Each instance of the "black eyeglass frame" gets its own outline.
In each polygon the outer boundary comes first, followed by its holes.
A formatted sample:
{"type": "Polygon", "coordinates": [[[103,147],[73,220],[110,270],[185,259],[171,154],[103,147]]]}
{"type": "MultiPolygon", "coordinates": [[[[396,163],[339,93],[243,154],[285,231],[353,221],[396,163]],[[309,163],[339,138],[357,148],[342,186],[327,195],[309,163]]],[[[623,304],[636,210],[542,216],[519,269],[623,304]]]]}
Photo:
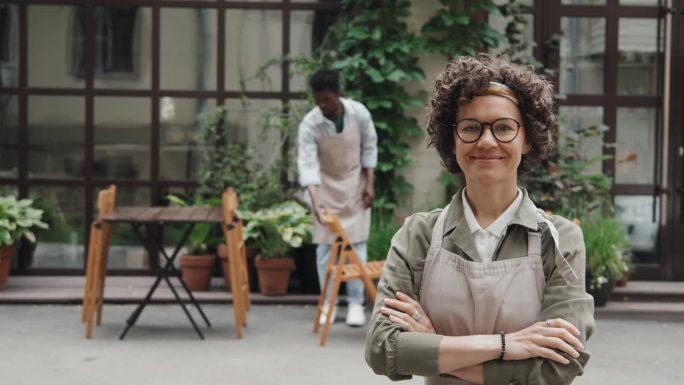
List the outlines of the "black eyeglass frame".
{"type": "Polygon", "coordinates": [[[469,118],[460,119],[453,124],[453,128],[458,138],[465,143],[469,144],[477,142],[481,137],[485,130],[485,125],[489,126],[491,132],[494,139],[500,143],[510,143],[516,139],[523,124],[512,118],[501,117],[489,123],[485,122],[481,122],[475,119],[469,118]],[[498,138],[496,134],[492,129],[493,125],[500,120],[508,120],[512,121],[516,123],[516,132],[513,138],[507,141],[503,141],[498,138]],[[469,141],[464,140],[459,134],[457,128],[458,124],[463,121],[471,121],[476,122],[480,125],[481,129],[479,134],[476,139],[469,141]]]}

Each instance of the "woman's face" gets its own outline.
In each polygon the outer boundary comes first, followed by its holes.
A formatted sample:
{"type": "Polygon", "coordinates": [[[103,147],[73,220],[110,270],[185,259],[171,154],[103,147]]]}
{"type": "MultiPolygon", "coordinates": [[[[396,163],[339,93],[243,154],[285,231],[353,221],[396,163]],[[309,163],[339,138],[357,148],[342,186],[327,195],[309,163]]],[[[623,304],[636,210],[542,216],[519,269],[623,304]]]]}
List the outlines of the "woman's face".
{"type": "MultiPolygon", "coordinates": [[[[514,186],[517,184],[517,169],[521,161],[522,154],[528,152],[530,147],[526,141],[524,127],[521,126],[515,139],[507,143],[502,143],[496,140],[492,133],[492,129],[489,124],[485,124],[480,138],[472,143],[463,142],[456,134],[454,129],[454,152],[458,163],[465,175],[468,184],[510,184],[514,186]]],[[[522,123],[522,118],[518,107],[510,100],[504,97],[493,95],[475,97],[469,102],[460,106],[457,113],[456,121],[463,119],[473,119],[483,123],[491,123],[498,119],[505,118],[511,118],[518,122],[522,123]]]]}

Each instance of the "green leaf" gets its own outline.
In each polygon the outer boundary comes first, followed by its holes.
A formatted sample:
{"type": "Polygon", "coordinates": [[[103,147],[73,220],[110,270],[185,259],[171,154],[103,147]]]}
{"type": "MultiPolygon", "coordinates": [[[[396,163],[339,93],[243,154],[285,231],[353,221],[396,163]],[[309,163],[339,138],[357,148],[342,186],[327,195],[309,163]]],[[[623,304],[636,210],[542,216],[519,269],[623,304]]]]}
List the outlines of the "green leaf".
{"type": "Polygon", "coordinates": [[[381,73],[377,69],[373,68],[367,68],[365,72],[371,79],[374,83],[380,83],[384,81],[385,80],[381,73]]]}

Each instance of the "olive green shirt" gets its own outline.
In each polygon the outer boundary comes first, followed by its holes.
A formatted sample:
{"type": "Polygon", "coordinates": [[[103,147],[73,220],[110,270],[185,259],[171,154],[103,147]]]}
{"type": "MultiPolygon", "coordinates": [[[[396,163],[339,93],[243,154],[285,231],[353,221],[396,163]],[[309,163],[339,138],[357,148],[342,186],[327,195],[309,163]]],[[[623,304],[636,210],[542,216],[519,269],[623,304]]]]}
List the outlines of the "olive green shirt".
{"type": "MultiPolygon", "coordinates": [[[[379,282],[376,300],[368,330],[365,356],[367,362],[376,373],[385,375],[393,380],[409,379],[412,375],[429,376],[438,376],[438,350],[442,336],[416,332],[404,332],[380,313],[384,298],[395,298],[395,292],[400,291],[418,300],[420,296],[422,275],[434,225],[442,209],[437,209],[427,213],[418,213],[409,217],[393,238],[382,276],[379,282]]],[[[585,248],[581,229],[575,224],[559,216],[548,217],[559,232],[559,248],[578,277],[569,283],[556,267],[554,242],[548,226],[544,223],[538,225],[536,208],[529,198],[526,190],[522,189],[524,195],[522,203],[495,252],[493,260],[505,260],[527,256],[527,230],[542,231],[542,256],[546,281],[541,312],[538,316],[539,321],[554,318],[563,318],[577,327],[581,333],[580,340],[584,345],[595,329],[593,298],[585,292],[585,248]]],[[[559,385],[571,383],[576,376],[581,375],[590,355],[585,349],[577,359],[562,353],[571,362],[566,365],[542,358],[511,361],[492,360],[484,363],[484,377],[486,385],[512,384],[559,385]]],[[[453,197],[446,216],[442,247],[469,260],[481,262],[464,214],[461,199],[462,190],[453,197]]]]}

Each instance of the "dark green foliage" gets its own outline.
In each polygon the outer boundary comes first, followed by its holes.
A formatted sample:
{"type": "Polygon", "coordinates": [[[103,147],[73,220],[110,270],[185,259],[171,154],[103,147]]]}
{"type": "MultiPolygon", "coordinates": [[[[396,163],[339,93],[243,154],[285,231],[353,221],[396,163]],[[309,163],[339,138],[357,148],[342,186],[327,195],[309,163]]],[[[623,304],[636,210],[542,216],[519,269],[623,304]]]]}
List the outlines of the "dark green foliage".
{"type": "Polygon", "coordinates": [[[566,132],[564,137],[550,158],[536,165],[527,173],[520,178],[520,183],[527,188],[531,199],[541,208],[571,218],[577,218],[583,221],[594,215],[612,214],[612,201],[610,190],[612,182],[610,178],[603,174],[587,174],[588,167],[607,159],[606,155],[587,159],[582,145],[587,138],[601,138],[603,134],[597,127],[590,127],[574,132],[566,132]]]}
{"type": "Polygon", "coordinates": [[[387,256],[390,246],[392,238],[399,229],[400,225],[391,214],[390,214],[385,210],[374,210],[372,217],[372,224],[368,242],[367,244],[368,260],[371,261],[384,260],[387,256]]]}
{"type": "MultiPolygon", "coordinates": [[[[249,210],[255,210],[290,198],[294,193],[293,188],[283,188],[280,177],[284,161],[280,158],[265,164],[258,159],[252,147],[231,140],[226,122],[226,109],[220,106],[213,114],[209,114],[203,117],[200,127],[200,145],[203,149],[201,166],[198,171],[198,177],[200,184],[200,196],[205,197],[220,197],[223,191],[230,185],[234,188],[240,200],[240,207],[249,210]]],[[[262,118],[260,122],[262,125],[282,123],[282,119],[288,119],[279,110],[275,119],[262,118]]],[[[274,153],[279,155],[280,147],[276,147],[274,153]]],[[[263,113],[273,114],[270,110],[263,113]]],[[[262,129],[274,128],[269,126],[262,129]]],[[[280,129],[283,127],[274,127],[280,129]]]]}
{"type": "Polygon", "coordinates": [[[586,248],[587,264],[587,269],[591,274],[591,279],[588,286],[593,289],[597,289],[613,280],[621,279],[628,268],[624,254],[629,248],[629,244],[624,227],[620,220],[614,216],[598,217],[581,223],[586,248]]]}
{"type": "Polygon", "coordinates": [[[442,6],[428,22],[421,29],[426,42],[425,46],[428,51],[442,54],[450,58],[462,55],[474,55],[478,52],[485,51],[491,48],[495,48],[503,38],[501,34],[489,26],[486,17],[481,20],[472,16],[476,13],[482,12],[494,15],[502,15],[498,7],[493,0],[483,0],[467,2],[462,0],[440,0],[442,6]]]}

